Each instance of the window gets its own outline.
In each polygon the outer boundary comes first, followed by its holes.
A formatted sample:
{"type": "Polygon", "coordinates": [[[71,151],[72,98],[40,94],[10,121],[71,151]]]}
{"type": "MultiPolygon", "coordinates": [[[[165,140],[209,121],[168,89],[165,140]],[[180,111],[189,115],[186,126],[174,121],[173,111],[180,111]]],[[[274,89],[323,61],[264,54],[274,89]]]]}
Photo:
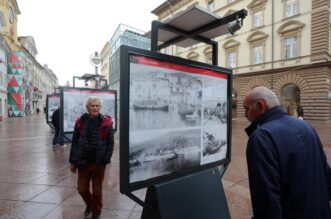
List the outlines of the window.
{"type": "Polygon", "coordinates": [[[207,46],[203,51],[203,53],[205,57],[205,63],[210,64],[212,64],[213,55],[212,54],[212,48],[211,46],[207,46]]]}
{"type": "Polygon", "coordinates": [[[298,1],[296,0],[286,0],[285,7],[285,17],[290,17],[296,15],[298,12],[298,1]]]}
{"type": "Polygon", "coordinates": [[[198,61],[199,54],[193,51],[191,52],[187,55],[187,58],[190,60],[198,61]]]}
{"type": "Polygon", "coordinates": [[[206,53],[205,56],[205,62],[208,64],[213,64],[212,61],[212,53],[206,53]]]}
{"type": "Polygon", "coordinates": [[[239,47],[240,43],[238,41],[231,39],[224,43],[223,47],[225,51],[225,65],[229,68],[237,68],[238,66],[238,61],[239,47]]]}
{"type": "Polygon", "coordinates": [[[258,27],[263,26],[264,22],[264,20],[263,11],[258,11],[254,13],[253,16],[253,27],[258,27]]]}
{"type": "Polygon", "coordinates": [[[176,46],[176,51],[177,53],[181,53],[182,51],[182,47],[178,46],[176,46]]]}
{"type": "Polygon", "coordinates": [[[207,7],[208,11],[209,11],[213,12],[215,9],[214,5],[214,1],[212,0],[207,2],[207,7]]]}
{"type": "Polygon", "coordinates": [[[297,39],[294,35],[293,37],[289,37],[284,39],[285,57],[285,59],[289,59],[294,58],[297,56],[297,39]]]}
{"type": "Polygon", "coordinates": [[[263,46],[261,45],[256,45],[258,46],[254,46],[253,49],[253,64],[259,64],[263,62],[263,46]]]}
{"type": "Polygon", "coordinates": [[[4,12],[0,11],[0,31],[2,31],[2,28],[6,26],[5,18],[3,13],[4,12]]]}
{"type": "Polygon", "coordinates": [[[237,66],[237,53],[233,51],[231,52],[229,52],[228,55],[228,68],[236,68],[237,66]]]}
{"type": "Polygon", "coordinates": [[[301,52],[301,44],[302,32],[305,27],[305,24],[301,22],[297,21],[292,21],[290,20],[282,25],[278,28],[277,32],[280,36],[281,40],[281,53],[283,61],[283,62],[289,59],[296,58],[298,62],[300,60],[301,52]]]}

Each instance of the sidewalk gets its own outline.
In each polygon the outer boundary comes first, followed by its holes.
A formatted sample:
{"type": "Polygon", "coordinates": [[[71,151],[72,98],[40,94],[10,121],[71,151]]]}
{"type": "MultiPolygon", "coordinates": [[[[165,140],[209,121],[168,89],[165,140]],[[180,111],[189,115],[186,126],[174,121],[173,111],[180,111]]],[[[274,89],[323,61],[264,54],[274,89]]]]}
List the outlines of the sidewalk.
{"type": "MultiPolygon", "coordinates": [[[[55,219],[66,218],[74,219],[82,218],[85,206],[76,189],[76,175],[69,172],[68,159],[70,147],[53,149],[51,144],[53,133],[45,121],[45,117],[42,113],[31,117],[15,118],[4,118],[0,125],[0,218],[26,219],[39,218],[55,219]]],[[[231,162],[223,178],[223,182],[232,219],[251,219],[250,196],[248,186],[246,161],[245,154],[247,137],[243,130],[248,124],[244,119],[233,120],[231,162]]],[[[143,208],[119,192],[119,160],[118,141],[117,139],[111,165],[107,168],[104,185],[104,205],[101,218],[122,219],[139,219],[143,208]]],[[[313,123],[319,133],[324,144],[328,159],[331,160],[331,124],[313,123]]],[[[133,193],[144,200],[145,190],[140,190],[133,193]]]]}

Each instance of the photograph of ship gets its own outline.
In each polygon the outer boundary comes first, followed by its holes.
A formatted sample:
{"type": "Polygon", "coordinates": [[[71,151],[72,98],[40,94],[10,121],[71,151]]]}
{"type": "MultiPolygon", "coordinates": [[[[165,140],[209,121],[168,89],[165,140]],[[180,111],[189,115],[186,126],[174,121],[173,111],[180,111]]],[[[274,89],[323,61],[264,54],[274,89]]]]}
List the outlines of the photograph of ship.
{"type": "Polygon", "coordinates": [[[208,163],[220,160],[226,158],[227,146],[227,139],[226,141],[227,132],[226,125],[221,125],[219,126],[211,126],[205,127],[202,129],[203,135],[202,142],[203,146],[202,159],[202,163],[208,163]]]}
{"type": "Polygon", "coordinates": [[[157,130],[144,132],[145,131],[138,131],[130,136],[129,170],[130,183],[142,181],[188,169],[200,165],[201,147],[200,129],[190,129],[192,130],[174,131],[157,130]]]}
{"type": "Polygon", "coordinates": [[[54,112],[60,105],[60,96],[59,94],[57,95],[48,95],[47,98],[47,122],[51,123],[52,119],[52,116],[54,112]]]}
{"type": "MultiPolygon", "coordinates": [[[[78,118],[83,114],[87,112],[86,109],[86,102],[89,96],[97,96],[101,98],[102,104],[101,113],[107,115],[112,116],[110,117],[115,118],[115,94],[111,91],[97,91],[91,90],[69,89],[63,89],[63,132],[73,132],[75,123],[78,118]]],[[[116,119],[113,119],[113,127],[115,127],[116,119]]]]}
{"type": "Polygon", "coordinates": [[[139,65],[140,64],[131,63],[130,86],[130,130],[139,130],[165,128],[180,127],[195,127],[201,125],[202,82],[202,75],[190,74],[170,69],[139,65]]]}

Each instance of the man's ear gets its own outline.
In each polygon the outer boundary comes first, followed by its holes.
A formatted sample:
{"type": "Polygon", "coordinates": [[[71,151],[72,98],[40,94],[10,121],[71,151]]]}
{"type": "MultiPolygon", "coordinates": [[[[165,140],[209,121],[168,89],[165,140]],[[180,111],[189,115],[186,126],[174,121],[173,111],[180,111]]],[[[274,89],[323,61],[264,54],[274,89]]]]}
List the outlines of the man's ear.
{"type": "Polygon", "coordinates": [[[257,110],[260,111],[258,112],[262,114],[266,112],[269,108],[268,104],[264,101],[265,100],[260,99],[258,100],[257,100],[256,104],[257,106],[257,110]]]}

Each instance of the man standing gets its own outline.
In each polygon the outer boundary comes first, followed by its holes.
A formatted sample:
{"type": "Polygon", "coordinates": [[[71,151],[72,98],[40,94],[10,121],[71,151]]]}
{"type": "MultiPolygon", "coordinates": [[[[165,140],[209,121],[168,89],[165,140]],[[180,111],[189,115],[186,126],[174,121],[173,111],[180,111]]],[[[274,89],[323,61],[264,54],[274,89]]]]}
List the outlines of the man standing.
{"type": "Polygon", "coordinates": [[[55,130],[55,132],[52,143],[54,148],[59,142],[60,146],[64,146],[64,143],[63,138],[60,132],[60,107],[58,107],[53,113],[51,119],[51,121],[55,130]]]}
{"type": "Polygon", "coordinates": [[[248,168],[249,182],[254,219],[331,219],[331,213],[329,200],[331,199],[331,170],[329,166],[322,146],[319,138],[315,130],[305,122],[296,118],[289,116],[283,111],[279,105],[279,101],[274,92],[265,87],[256,87],[249,91],[244,100],[245,115],[251,124],[245,130],[249,137],[246,152],[248,168]]]}
{"type": "Polygon", "coordinates": [[[86,208],[84,214],[84,218],[89,218],[92,213],[94,219],[100,218],[102,206],[102,187],[106,166],[110,161],[113,152],[114,142],[114,133],[112,125],[113,123],[111,117],[100,114],[101,106],[101,101],[99,97],[92,96],[87,99],[86,107],[88,113],[83,114],[76,122],[73,136],[69,162],[70,162],[70,170],[74,173],[78,170],[78,191],[86,204],[86,208]],[[90,182],[92,182],[92,194],[90,191],[90,182]]]}

